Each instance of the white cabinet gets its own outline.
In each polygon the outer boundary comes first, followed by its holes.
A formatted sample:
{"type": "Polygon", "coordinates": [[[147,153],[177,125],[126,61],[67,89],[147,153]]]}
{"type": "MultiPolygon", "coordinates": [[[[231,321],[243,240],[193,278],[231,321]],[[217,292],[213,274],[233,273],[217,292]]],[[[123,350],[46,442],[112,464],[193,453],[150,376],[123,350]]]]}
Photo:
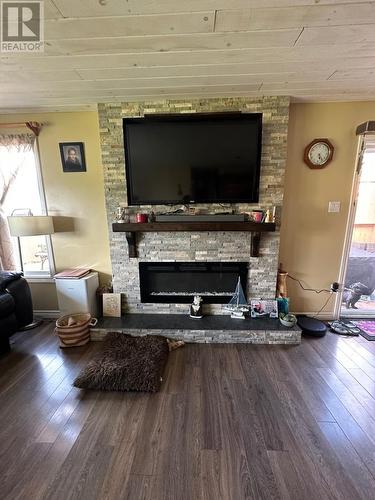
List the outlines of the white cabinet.
{"type": "Polygon", "coordinates": [[[59,309],[62,316],[63,315],[85,312],[90,312],[93,317],[97,316],[98,312],[96,295],[96,291],[99,285],[98,274],[97,272],[92,272],[82,278],[78,279],[62,279],[55,278],[59,309]]]}

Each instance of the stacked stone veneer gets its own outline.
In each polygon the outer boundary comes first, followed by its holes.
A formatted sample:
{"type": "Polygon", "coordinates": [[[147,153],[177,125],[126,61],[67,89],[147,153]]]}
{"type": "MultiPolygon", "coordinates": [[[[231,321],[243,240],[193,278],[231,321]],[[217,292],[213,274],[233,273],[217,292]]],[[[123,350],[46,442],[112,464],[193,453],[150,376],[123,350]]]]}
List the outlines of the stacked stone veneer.
{"type": "MultiPolygon", "coordinates": [[[[237,204],[231,205],[237,212],[250,211],[255,208],[267,209],[275,205],[281,208],[283,200],[283,188],[287,149],[287,135],[289,111],[289,97],[265,97],[256,99],[242,98],[228,98],[193,100],[167,100],[152,102],[108,103],[98,105],[102,156],[105,186],[105,194],[109,229],[114,291],[123,293],[123,312],[149,312],[179,312],[186,313],[188,306],[184,304],[141,304],[140,299],[138,261],[249,261],[248,288],[248,297],[258,297],[267,298],[274,297],[278,263],[279,241],[279,232],[262,234],[259,258],[250,258],[250,233],[240,232],[180,232],[138,233],[138,259],[129,259],[125,233],[112,233],[112,225],[118,205],[127,201],[122,121],[123,117],[137,117],[146,114],[238,111],[263,113],[262,157],[261,162],[260,195],[259,205],[237,204]]],[[[171,209],[165,206],[132,207],[133,213],[150,211],[163,212],[171,209]]],[[[212,213],[223,211],[223,207],[219,205],[197,204],[196,207],[212,213]]],[[[222,305],[207,305],[206,311],[214,314],[222,312],[222,305]]]]}
{"type": "Polygon", "coordinates": [[[301,332],[298,328],[288,329],[284,328],[279,330],[253,330],[249,329],[239,330],[187,330],[181,329],[177,330],[149,329],[112,328],[103,328],[98,326],[91,329],[90,337],[92,341],[103,341],[108,331],[112,331],[129,334],[135,336],[156,335],[192,343],[241,343],[264,344],[277,344],[298,345],[301,341],[301,332]]]}

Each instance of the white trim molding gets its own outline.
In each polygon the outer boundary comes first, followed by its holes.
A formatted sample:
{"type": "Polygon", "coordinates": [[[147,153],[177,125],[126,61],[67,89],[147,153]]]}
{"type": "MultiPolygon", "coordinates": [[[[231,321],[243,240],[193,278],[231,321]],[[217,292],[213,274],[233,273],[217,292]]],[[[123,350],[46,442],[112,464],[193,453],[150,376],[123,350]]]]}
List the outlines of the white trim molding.
{"type": "Polygon", "coordinates": [[[345,281],[346,274],[349,260],[349,257],[353,234],[356,209],[356,200],[358,192],[360,179],[360,175],[365,147],[364,137],[360,136],[357,147],[356,161],[353,167],[353,172],[349,207],[346,224],[344,243],[342,251],[342,255],[340,265],[339,277],[338,282],[341,284],[340,289],[336,295],[334,310],[334,314],[335,318],[340,318],[341,312],[341,307],[345,281]]]}
{"type": "Polygon", "coordinates": [[[302,315],[307,316],[322,320],[331,320],[335,319],[334,317],[334,313],[332,312],[322,312],[317,314],[315,310],[315,312],[310,312],[291,312],[291,314],[297,315],[295,316],[302,315]]]}
{"type": "Polygon", "coordinates": [[[24,277],[27,281],[29,283],[43,283],[54,284],[55,282],[54,278],[48,276],[44,277],[42,276],[38,277],[34,276],[33,277],[26,275],[24,275],[24,277]]]}
{"type": "Polygon", "coordinates": [[[61,315],[59,310],[34,310],[34,316],[39,318],[46,319],[58,319],[60,316],[61,315]]]}

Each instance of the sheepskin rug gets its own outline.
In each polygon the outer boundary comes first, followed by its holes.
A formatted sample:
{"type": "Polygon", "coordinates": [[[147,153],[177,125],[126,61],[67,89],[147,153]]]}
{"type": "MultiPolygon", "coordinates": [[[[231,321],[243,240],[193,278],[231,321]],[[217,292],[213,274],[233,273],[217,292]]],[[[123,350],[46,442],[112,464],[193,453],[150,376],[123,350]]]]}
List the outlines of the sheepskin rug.
{"type": "Polygon", "coordinates": [[[157,336],[149,336],[137,337],[117,332],[109,332],[106,336],[102,350],[90,361],[86,367],[73,382],[74,386],[83,389],[110,391],[130,391],[157,392],[161,386],[163,371],[167,361],[169,353],[168,341],[163,337],[157,336]]]}

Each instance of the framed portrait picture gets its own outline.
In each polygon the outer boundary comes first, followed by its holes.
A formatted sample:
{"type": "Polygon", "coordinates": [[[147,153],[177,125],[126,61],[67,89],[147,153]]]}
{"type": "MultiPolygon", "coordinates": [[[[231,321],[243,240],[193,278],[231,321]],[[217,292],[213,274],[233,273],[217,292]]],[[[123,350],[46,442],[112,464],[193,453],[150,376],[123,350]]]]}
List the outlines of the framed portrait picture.
{"type": "Polygon", "coordinates": [[[60,152],[63,170],[65,172],[86,172],[86,164],[84,150],[84,142],[67,142],[65,143],[59,143],[60,152]]]}

